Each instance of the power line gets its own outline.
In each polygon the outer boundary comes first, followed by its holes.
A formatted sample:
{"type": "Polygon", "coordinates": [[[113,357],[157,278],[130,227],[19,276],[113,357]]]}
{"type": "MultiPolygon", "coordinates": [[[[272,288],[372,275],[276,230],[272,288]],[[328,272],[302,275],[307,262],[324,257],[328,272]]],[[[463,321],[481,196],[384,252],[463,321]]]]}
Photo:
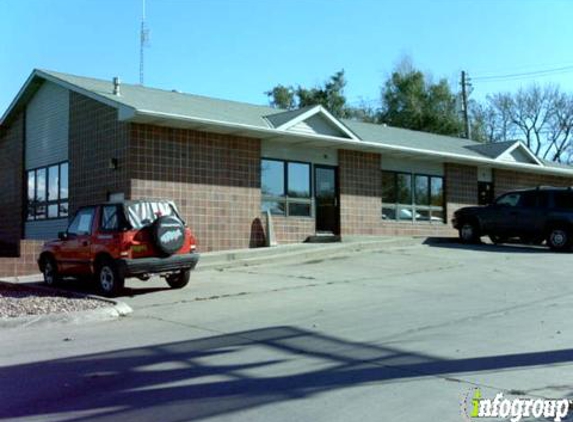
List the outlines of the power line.
{"type": "Polygon", "coordinates": [[[557,68],[534,71],[501,75],[483,76],[477,76],[473,77],[473,80],[478,81],[497,81],[515,79],[524,79],[533,76],[546,76],[565,73],[573,72],[573,65],[566,66],[557,68]]]}

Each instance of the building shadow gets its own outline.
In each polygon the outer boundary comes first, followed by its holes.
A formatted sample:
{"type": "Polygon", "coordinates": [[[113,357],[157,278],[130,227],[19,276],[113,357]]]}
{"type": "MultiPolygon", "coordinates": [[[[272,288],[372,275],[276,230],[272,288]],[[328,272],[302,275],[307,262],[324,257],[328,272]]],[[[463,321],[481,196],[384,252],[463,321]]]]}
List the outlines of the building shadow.
{"type": "Polygon", "coordinates": [[[505,253],[528,254],[556,253],[544,246],[536,246],[527,244],[511,243],[496,244],[481,242],[473,244],[467,244],[463,243],[456,237],[429,237],[424,240],[423,244],[433,247],[447,249],[470,250],[492,253],[505,253]]]}
{"type": "Polygon", "coordinates": [[[429,376],[449,376],[470,373],[573,363],[573,349],[456,359],[447,359],[385,346],[354,342],[288,326],[279,326],[172,343],[36,362],[0,368],[0,389],[2,396],[0,418],[41,418],[80,421],[153,421],[172,422],[203,419],[275,403],[307,398],[331,391],[362,385],[380,385],[391,382],[412,380],[429,376]]]}

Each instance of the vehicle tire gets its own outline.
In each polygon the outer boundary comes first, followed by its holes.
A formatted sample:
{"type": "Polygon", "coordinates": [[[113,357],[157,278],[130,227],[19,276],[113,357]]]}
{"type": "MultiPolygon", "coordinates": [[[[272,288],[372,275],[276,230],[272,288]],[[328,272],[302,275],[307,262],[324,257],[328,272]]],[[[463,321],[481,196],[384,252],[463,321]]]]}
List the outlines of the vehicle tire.
{"type": "Polygon", "coordinates": [[[572,240],[570,230],[565,227],[561,226],[553,226],[549,231],[547,237],[547,243],[550,248],[555,251],[566,251],[570,249],[572,240]]]}
{"type": "Polygon", "coordinates": [[[166,281],[171,288],[176,289],[180,289],[184,287],[189,283],[191,270],[182,270],[181,272],[174,274],[166,276],[166,281]]]}
{"type": "Polygon", "coordinates": [[[46,257],[42,259],[42,270],[44,283],[49,286],[55,286],[59,281],[59,276],[56,263],[54,259],[50,257],[46,257]]]}
{"type": "Polygon", "coordinates": [[[480,236],[478,227],[476,223],[471,221],[463,222],[459,230],[459,237],[462,242],[467,244],[474,243],[478,243],[480,236]]]}
{"type": "Polygon", "coordinates": [[[99,263],[96,270],[96,280],[100,291],[104,296],[111,297],[117,296],[124,288],[124,277],[119,271],[117,265],[112,260],[106,259],[99,263]]]}
{"type": "Polygon", "coordinates": [[[489,235],[489,237],[492,242],[493,243],[497,245],[500,244],[506,243],[508,240],[508,238],[502,236],[494,235],[489,235]]]}
{"type": "Polygon", "coordinates": [[[160,252],[167,256],[171,255],[178,251],[183,246],[185,239],[185,226],[179,219],[173,216],[162,216],[155,221],[151,227],[153,240],[160,252]]]}

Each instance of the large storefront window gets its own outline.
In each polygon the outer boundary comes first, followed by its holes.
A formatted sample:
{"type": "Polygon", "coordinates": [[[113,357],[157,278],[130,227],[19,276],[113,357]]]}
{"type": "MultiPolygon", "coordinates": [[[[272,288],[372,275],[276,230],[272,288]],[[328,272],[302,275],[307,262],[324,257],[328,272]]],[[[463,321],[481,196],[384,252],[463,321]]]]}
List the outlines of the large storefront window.
{"type": "Polygon", "coordinates": [[[292,162],[269,159],[261,159],[261,181],[262,201],[261,210],[264,212],[269,211],[273,214],[277,215],[294,216],[312,216],[311,185],[311,167],[309,163],[292,162]]]}
{"type": "Polygon", "coordinates": [[[382,218],[386,220],[413,221],[419,222],[444,223],[444,207],[443,178],[438,176],[433,176],[416,174],[382,171],[382,218]]]}
{"type": "Polygon", "coordinates": [[[27,171],[27,193],[28,205],[27,220],[40,220],[60,218],[68,218],[68,163],[62,163],[27,171]]]}

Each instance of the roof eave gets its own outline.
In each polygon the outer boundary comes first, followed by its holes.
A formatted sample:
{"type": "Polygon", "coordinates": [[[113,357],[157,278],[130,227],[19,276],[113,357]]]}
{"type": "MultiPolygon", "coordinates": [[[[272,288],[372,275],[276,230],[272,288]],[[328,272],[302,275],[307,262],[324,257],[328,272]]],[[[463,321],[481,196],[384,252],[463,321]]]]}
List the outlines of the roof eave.
{"type": "Polygon", "coordinates": [[[129,120],[135,122],[146,123],[146,118],[152,118],[156,120],[185,122],[203,127],[218,127],[246,134],[257,138],[264,139],[274,138],[286,142],[296,142],[302,139],[308,140],[333,148],[360,150],[374,152],[386,151],[415,156],[440,159],[445,162],[457,163],[506,169],[519,170],[539,173],[559,175],[573,177],[573,170],[565,169],[559,169],[531,164],[499,161],[495,159],[467,156],[459,154],[435,151],[380,143],[314,134],[307,134],[287,132],[271,128],[267,128],[188,116],[140,109],[135,111],[134,115],[129,120]]]}

